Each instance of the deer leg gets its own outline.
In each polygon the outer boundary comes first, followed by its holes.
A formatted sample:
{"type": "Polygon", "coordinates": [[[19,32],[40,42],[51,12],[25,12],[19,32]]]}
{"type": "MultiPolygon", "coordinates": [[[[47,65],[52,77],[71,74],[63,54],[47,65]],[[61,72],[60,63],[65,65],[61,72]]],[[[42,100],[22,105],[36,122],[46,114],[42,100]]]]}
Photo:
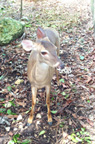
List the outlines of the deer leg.
{"type": "Polygon", "coordinates": [[[58,87],[60,85],[59,78],[59,71],[55,68],[56,79],[57,81],[58,87]]]}
{"type": "Polygon", "coordinates": [[[48,121],[49,125],[52,125],[52,118],[50,110],[50,88],[51,90],[50,86],[51,85],[47,86],[46,87],[46,101],[48,113],[47,116],[48,114],[48,121]]]}
{"type": "Polygon", "coordinates": [[[34,114],[34,110],[36,102],[37,89],[36,87],[32,87],[31,85],[32,97],[32,107],[28,120],[28,124],[31,124],[33,120],[34,114]]]}
{"type": "MultiPolygon", "coordinates": [[[[59,37],[56,42],[57,50],[57,54],[59,57],[60,47],[60,42],[59,37]]],[[[57,82],[58,86],[60,85],[59,78],[59,70],[58,72],[57,68],[55,68],[55,73],[57,78],[57,82]]]]}

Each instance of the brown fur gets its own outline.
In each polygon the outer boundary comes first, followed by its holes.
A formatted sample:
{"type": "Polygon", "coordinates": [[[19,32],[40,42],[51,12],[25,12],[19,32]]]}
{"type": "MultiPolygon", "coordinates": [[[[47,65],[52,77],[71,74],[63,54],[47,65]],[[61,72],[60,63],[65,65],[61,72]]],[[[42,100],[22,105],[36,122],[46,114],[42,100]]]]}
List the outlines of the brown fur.
{"type": "MultiPolygon", "coordinates": [[[[30,55],[28,62],[28,78],[31,84],[32,98],[32,109],[30,113],[29,120],[28,118],[28,123],[32,123],[34,115],[34,109],[36,101],[37,89],[45,87],[46,89],[46,100],[48,112],[48,123],[51,124],[52,122],[52,117],[50,111],[50,93],[51,83],[52,77],[55,71],[55,67],[56,67],[60,64],[60,60],[57,55],[59,55],[60,43],[59,39],[59,35],[58,35],[57,31],[51,29],[47,29],[43,30],[44,29],[40,28],[37,31],[37,40],[35,44],[33,46],[33,50],[30,55]]],[[[58,76],[58,73],[57,74],[58,76]]]]}

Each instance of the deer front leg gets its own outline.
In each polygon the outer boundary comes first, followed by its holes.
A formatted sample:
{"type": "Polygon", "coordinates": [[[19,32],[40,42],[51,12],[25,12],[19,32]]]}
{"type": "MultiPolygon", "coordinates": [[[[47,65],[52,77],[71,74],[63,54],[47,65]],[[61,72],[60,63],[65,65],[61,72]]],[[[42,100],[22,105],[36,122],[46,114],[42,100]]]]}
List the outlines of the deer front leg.
{"type": "Polygon", "coordinates": [[[59,78],[59,73],[57,69],[55,67],[55,71],[57,83],[58,87],[60,85],[59,78]]]}
{"type": "Polygon", "coordinates": [[[36,87],[32,87],[31,85],[32,97],[32,107],[28,120],[28,124],[31,124],[33,120],[34,114],[34,110],[36,102],[37,89],[36,87]]]}
{"type": "Polygon", "coordinates": [[[50,88],[51,90],[50,86],[51,85],[47,86],[46,87],[46,101],[48,113],[48,121],[49,125],[52,125],[52,118],[50,110],[50,88]]]}

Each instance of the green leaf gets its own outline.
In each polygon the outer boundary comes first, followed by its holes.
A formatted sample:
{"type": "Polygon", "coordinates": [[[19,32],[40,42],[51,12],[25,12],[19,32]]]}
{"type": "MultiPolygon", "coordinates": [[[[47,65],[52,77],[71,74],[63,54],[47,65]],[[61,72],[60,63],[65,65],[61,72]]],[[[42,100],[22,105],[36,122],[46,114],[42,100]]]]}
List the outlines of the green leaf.
{"type": "Polygon", "coordinates": [[[17,133],[17,134],[12,137],[14,138],[19,138],[20,136],[21,135],[17,133]]]}
{"type": "Polygon", "coordinates": [[[56,114],[57,112],[57,110],[53,111],[51,111],[51,113],[56,114]]]}
{"type": "Polygon", "coordinates": [[[31,141],[27,139],[23,140],[21,144],[30,144],[31,141]]]}
{"type": "Polygon", "coordinates": [[[62,124],[59,125],[61,129],[62,127],[63,129],[63,125],[62,124]]]}
{"type": "Polygon", "coordinates": [[[72,134],[71,137],[72,141],[76,143],[80,141],[76,139],[76,135],[72,134]]]}
{"type": "Polygon", "coordinates": [[[69,94],[66,94],[65,98],[67,99],[69,96],[69,94]]]}
{"type": "Polygon", "coordinates": [[[80,133],[78,132],[76,133],[78,137],[80,137],[80,133]]]}
{"type": "Polygon", "coordinates": [[[42,135],[47,131],[43,130],[38,134],[40,135],[42,135]]]}
{"type": "Polygon", "coordinates": [[[56,28],[58,26],[54,25],[51,25],[52,28],[56,28]]]}
{"type": "Polygon", "coordinates": [[[0,76],[0,80],[1,80],[5,77],[3,76],[4,75],[0,76]]]}
{"type": "Polygon", "coordinates": [[[28,28],[33,26],[30,25],[32,24],[27,24],[27,25],[24,26],[28,28]]]}
{"type": "Polygon", "coordinates": [[[7,113],[9,115],[16,115],[16,113],[13,113],[10,108],[9,110],[8,108],[7,113]]]}
{"type": "Polygon", "coordinates": [[[83,68],[85,69],[83,70],[87,72],[87,68],[83,68]]]}
{"type": "Polygon", "coordinates": [[[82,140],[80,138],[76,137],[76,141],[81,142],[82,140]]]}
{"type": "Polygon", "coordinates": [[[20,136],[20,134],[17,134],[13,136],[13,140],[16,144],[18,140],[18,139],[20,136]]]}
{"type": "Polygon", "coordinates": [[[85,129],[86,128],[81,128],[81,132],[82,130],[84,133],[85,129]]]}
{"type": "Polygon", "coordinates": [[[6,109],[4,108],[0,108],[0,113],[5,113],[6,109]]]}
{"type": "Polygon", "coordinates": [[[16,105],[15,106],[14,101],[8,101],[12,104],[11,105],[15,107],[16,105]]]}
{"type": "Polygon", "coordinates": [[[54,98],[54,97],[52,97],[51,99],[53,102],[54,98]]]}
{"type": "Polygon", "coordinates": [[[14,144],[14,142],[15,141],[11,140],[7,143],[10,144],[14,144]]]}
{"type": "Polygon", "coordinates": [[[63,91],[61,94],[64,96],[67,94],[63,91]]]}
{"type": "Polygon", "coordinates": [[[6,108],[10,108],[8,107],[14,106],[15,107],[16,106],[13,101],[8,101],[10,102],[6,102],[6,103],[2,105],[6,108]]]}
{"type": "Polygon", "coordinates": [[[12,85],[12,88],[15,88],[15,85],[12,85]]]}
{"type": "Polygon", "coordinates": [[[7,55],[3,53],[2,55],[4,56],[7,55]]]}
{"type": "Polygon", "coordinates": [[[12,88],[11,86],[8,86],[7,89],[9,92],[13,89],[12,88]]]}
{"type": "Polygon", "coordinates": [[[91,140],[90,136],[86,137],[85,136],[85,140],[91,140]]]}
{"type": "Polygon", "coordinates": [[[9,108],[7,111],[7,115],[8,113],[10,115],[12,112],[9,108]]]}
{"type": "Polygon", "coordinates": [[[6,108],[8,108],[12,106],[10,102],[6,102],[6,103],[2,105],[6,108]]]}
{"type": "Polygon", "coordinates": [[[64,79],[60,79],[59,81],[63,83],[65,82],[64,79]]]}
{"type": "Polygon", "coordinates": [[[90,103],[90,100],[87,100],[88,103],[90,103]]]}
{"type": "Polygon", "coordinates": [[[80,60],[84,60],[84,56],[80,56],[80,60]]]}
{"type": "Polygon", "coordinates": [[[11,61],[8,63],[12,64],[12,61],[11,61]]]}
{"type": "Polygon", "coordinates": [[[58,126],[61,128],[65,127],[64,126],[64,122],[63,122],[58,126]]]}
{"type": "MultiPolygon", "coordinates": [[[[28,111],[25,112],[26,114],[30,112],[32,107],[30,107],[28,111]]],[[[37,102],[36,101],[36,103],[37,103],[37,102]]]]}

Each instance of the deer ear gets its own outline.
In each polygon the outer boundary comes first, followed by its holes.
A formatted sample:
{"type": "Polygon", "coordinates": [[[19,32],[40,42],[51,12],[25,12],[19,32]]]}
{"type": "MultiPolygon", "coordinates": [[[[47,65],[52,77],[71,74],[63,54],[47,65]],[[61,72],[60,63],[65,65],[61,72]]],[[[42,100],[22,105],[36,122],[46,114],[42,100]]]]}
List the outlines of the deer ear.
{"type": "Polygon", "coordinates": [[[42,38],[46,37],[45,31],[40,27],[37,29],[37,37],[38,39],[42,39],[42,38]]]}
{"type": "Polygon", "coordinates": [[[42,40],[49,41],[50,42],[49,38],[47,37],[46,37],[42,40]]]}
{"type": "Polygon", "coordinates": [[[35,45],[34,42],[33,42],[29,40],[23,40],[21,43],[22,46],[24,50],[28,51],[33,50],[35,45]]]}

